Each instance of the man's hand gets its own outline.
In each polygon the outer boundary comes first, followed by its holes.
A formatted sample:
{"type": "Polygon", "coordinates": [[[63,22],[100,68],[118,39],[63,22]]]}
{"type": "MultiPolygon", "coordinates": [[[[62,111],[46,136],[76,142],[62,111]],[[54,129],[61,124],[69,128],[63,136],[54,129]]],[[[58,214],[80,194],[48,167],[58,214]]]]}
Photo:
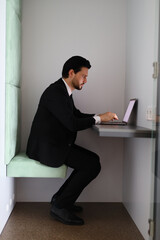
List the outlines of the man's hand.
{"type": "Polygon", "coordinates": [[[105,113],[97,115],[100,116],[101,120],[101,122],[107,122],[113,120],[118,120],[118,118],[116,114],[111,112],[107,112],[105,113]]]}

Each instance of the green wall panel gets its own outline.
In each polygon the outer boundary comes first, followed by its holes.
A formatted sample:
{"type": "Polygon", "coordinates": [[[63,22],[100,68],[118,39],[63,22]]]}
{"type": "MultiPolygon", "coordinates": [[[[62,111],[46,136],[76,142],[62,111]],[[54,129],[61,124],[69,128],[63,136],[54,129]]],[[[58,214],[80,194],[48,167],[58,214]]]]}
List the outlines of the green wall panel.
{"type": "Polygon", "coordinates": [[[5,154],[5,162],[7,165],[10,161],[15,155],[19,149],[19,133],[20,113],[19,109],[20,95],[20,89],[16,87],[9,84],[6,84],[6,128],[5,126],[6,131],[6,135],[5,154]]]}
{"type": "Polygon", "coordinates": [[[6,132],[5,139],[5,160],[7,165],[15,155],[19,149],[20,123],[19,119],[20,113],[20,82],[21,60],[21,24],[20,20],[21,12],[21,7],[20,0],[7,0],[6,3],[6,123],[5,128],[6,132]]]}
{"type": "Polygon", "coordinates": [[[21,23],[14,9],[11,4],[7,1],[7,10],[6,29],[6,82],[16,86],[20,86],[20,80],[21,60],[21,23]]]}
{"type": "Polygon", "coordinates": [[[15,11],[19,18],[21,18],[21,0],[7,0],[6,2],[8,3],[6,4],[10,3],[12,7],[15,11]]]}

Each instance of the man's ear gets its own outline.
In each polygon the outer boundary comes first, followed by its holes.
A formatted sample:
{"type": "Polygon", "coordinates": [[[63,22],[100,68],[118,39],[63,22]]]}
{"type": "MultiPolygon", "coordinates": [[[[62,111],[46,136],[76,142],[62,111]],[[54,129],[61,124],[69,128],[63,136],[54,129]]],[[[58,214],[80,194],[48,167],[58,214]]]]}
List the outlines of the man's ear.
{"type": "Polygon", "coordinates": [[[74,77],[75,73],[73,69],[70,69],[68,73],[69,77],[70,78],[74,77]]]}

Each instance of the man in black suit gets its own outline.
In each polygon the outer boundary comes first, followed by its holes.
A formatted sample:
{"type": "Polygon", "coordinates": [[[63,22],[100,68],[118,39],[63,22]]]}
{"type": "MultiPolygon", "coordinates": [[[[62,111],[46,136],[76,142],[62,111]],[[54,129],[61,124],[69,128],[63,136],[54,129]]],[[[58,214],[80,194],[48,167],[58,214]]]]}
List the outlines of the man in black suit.
{"type": "Polygon", "coordinates": [[[102,121],[109,121],[113,119],[117,119],[117,114],[109,112],[100,115],[81,113],[75,106],[72,97],[73,89],[81,90],[84,84],[87,82],[88,70],[91,66],[89,61],[79,56],[74,56],[67,60],[63,67],[62,74],[62,78],[50,85],[41,96],[37,111],[32,124],[30,135],[28,141],[26,154],[31,158],[41,162],[43,164],[53,167],[58,167],[64,164],[74,169],[69,177],[62,186],[57,193],[53,195],[51,202],[52,206],[50,213],[55,219],[60,221],[65,224],[76,225],[80,225],[85,224],[83,220],[74,214],[74,212],[83,211],[80,206],[75,205],[75,201],[83,190],[99,173],[101,168],[99,158],[99,156],[93,152],[76,145],[75,142],[77,131],[83,130],[89,128],[93,125],[102,121]]]}

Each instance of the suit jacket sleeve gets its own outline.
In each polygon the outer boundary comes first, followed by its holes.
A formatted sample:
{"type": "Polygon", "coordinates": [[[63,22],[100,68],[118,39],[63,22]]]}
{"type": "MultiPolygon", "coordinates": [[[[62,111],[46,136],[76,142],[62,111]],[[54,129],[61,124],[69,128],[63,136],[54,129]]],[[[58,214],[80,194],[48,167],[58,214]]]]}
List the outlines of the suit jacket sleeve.
{"type": "Polygon", "coordinates": [[[74,106],[74,114],[76,117],[83,118],[93,117],[95,114],[91,114],[83,113],[74,106]]]}
{"type": "Polygon", "coordinates": [[[69,97],[67,92],[64,88],[60,87],[49,89],[48,90],[45,95],[45,104],[50,112],[54,115],[53,116],[57,118],[61,123],[64,126],[70,131],[75,132],[89,128],[94,124],[95,124],[95,119],[93,118],[93,114],[83,114],[78,110],[75,107],[72,103],[69,97]]]}

